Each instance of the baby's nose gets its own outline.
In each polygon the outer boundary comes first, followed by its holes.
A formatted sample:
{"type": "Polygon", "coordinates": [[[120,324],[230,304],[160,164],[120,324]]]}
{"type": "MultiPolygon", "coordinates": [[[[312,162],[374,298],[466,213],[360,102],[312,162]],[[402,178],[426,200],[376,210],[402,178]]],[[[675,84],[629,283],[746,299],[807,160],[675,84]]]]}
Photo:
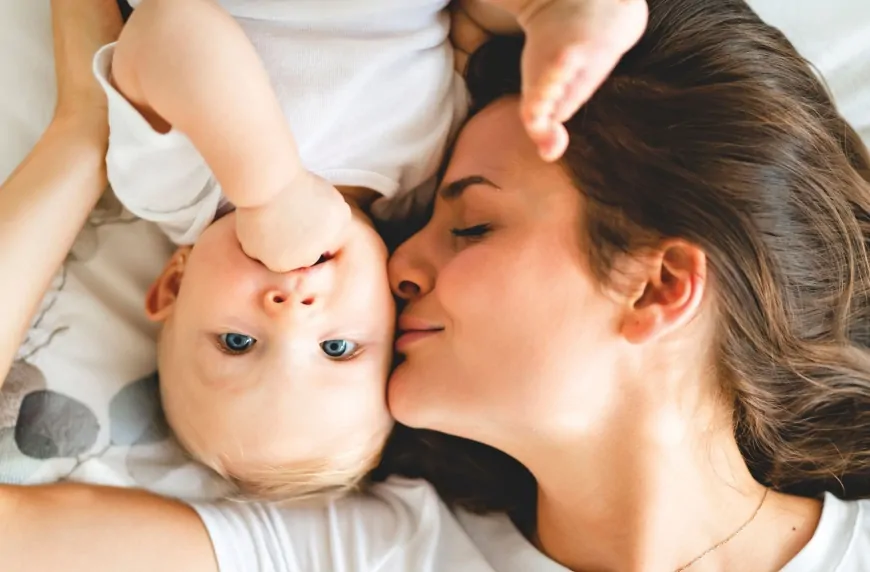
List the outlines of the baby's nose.
{"type": "Polygon", "coordinates": [[[264,306],[268,311],[275,312],[279,312],[291,305],[313,306],[316,301],[316,297],[313,293],[301,294],[293,294],[277,289],[272,289],[265,292],[264,306]]]}

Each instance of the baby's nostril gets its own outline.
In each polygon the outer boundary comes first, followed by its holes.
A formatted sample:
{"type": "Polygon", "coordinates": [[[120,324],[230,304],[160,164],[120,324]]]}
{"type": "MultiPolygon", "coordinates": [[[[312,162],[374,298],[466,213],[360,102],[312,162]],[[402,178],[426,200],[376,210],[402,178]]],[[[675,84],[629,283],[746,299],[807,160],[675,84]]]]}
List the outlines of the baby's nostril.
{"type": "Polygon", "coordinates": [[[307,299],[303,299],[301,303],[304,305],[309,306],[313,304],[314,300],[313,298],[305,298],[307,299]]]}
{"type": "Polygon", "coordinates": [[[274,294],[272,298],[273,302],[277,304],[281,304],[285,302],[286,298],[282,295],[278,294],[274,294]]]}
{"type": "Polygon", "coordinates": [[[415,296],[419,294],[420,290],[419,286],[413,282],[405,280],[400,282],[398,288],[401,293],[407,296],[415,296]]]}

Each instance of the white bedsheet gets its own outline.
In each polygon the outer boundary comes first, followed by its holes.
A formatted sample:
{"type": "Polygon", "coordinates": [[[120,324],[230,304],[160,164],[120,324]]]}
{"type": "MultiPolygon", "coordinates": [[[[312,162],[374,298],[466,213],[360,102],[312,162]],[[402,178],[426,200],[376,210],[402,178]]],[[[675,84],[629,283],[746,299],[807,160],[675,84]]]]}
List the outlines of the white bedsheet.
{"type": "MultiPolygon", "coordinates": [[[[126,486],[139,486],[170,495],[205,499],[222,494],[222,485],[212,475],[187,460],[171,438],[157,406],[154,328],[145,321],[141,306],[145,291],[171,250],[153,226],[127,218],[108,201],[84,231],[45,303],[38,325],[34,327],[0,396],[0,482],[39,483],[65,478],[126,486]]],[[[780,27],[823,74],[845,115],[870,142],[870,0],[755,0],[750,2],[764,18],[780,27]]],[[[0,0],[0,180],[4,180],[36,141],[51,116],[54,92],[48,0],[0,0]]]]}

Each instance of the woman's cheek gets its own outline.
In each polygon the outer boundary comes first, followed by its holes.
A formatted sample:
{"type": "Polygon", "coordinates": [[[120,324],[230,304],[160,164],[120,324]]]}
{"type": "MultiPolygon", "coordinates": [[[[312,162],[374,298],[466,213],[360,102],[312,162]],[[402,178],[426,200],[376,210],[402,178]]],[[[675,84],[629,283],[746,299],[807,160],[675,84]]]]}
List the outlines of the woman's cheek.
{"type": "Polygon", "coordinates": [[[497,296],[501,285],[510,278],[501,262],[497,251],[484,244],[472,246],[458,253],[442,270],[438,282],[439,302],[452,318],[462,320],[474,315],[488,315],[486,308],[501,305],[504,301],[499,298],[494,300],[492,296],[497,296]]]}

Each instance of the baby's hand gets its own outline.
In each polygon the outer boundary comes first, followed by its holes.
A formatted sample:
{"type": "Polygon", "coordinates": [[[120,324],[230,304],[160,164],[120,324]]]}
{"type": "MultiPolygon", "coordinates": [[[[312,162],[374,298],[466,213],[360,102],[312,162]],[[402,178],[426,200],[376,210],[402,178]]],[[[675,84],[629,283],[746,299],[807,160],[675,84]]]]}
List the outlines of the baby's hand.
{"type": "Polygon", "coordinates": [[[522,75],[523,79],[521,111],[523,123],[545,161],[552,161],[561,157],[568,145],[568,135],[563,123],[572,117],[602,83],[621,58],[641,37],[647,25],[648,9],[646,0],[527,0],[517,17],[527,37],[522,58],[522,75]]]}
{"type": "Polygon", "coordinates": [[[306,171],[299,176],[299,180],[282,191],[266,204],[262,206],[236,209],[236,231],[241,246],[246,255],[261,262],[274,272],[284,272],[313,265],[323,253],[339,251],[351,217],[350,207],[336,188],[317,176],[306,171]]]}

